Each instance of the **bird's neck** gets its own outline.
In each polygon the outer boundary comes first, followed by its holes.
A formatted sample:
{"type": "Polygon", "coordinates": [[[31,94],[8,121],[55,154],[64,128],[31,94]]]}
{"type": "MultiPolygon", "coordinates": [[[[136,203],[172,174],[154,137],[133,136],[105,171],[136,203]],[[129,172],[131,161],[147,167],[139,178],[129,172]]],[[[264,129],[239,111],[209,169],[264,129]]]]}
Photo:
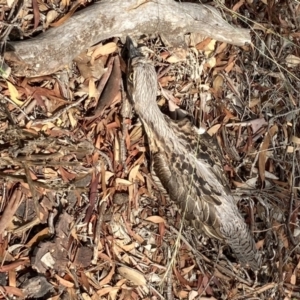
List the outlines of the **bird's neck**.
{"type": "Polygon", "coordinates": [[[155,105],[149,107],[149,104],[135,108],[143,124],[147,134],[150,145],[155,148],[160,148],[161,146],[165,150],[174,151],[177,146],[176,140],[175,133],[167,117],[160,111],[158,107],[155,102],[155,105]]]}

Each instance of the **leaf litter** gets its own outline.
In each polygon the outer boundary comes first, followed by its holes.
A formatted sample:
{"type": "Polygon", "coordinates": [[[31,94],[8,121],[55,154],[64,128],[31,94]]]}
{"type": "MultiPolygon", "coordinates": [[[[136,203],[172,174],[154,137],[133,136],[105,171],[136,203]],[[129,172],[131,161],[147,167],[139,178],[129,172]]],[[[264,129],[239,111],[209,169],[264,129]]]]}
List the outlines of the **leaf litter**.
{"type": "MultiPolygon", "coordinates": [[[[288,5],[263,2],[258,3],[241,1],[234,5],[218,3],[230,22],[251,28],[253,35],[253,45],[240,48],[192,34],[186,37],[188,49],[169,51],[159,38],[145,38],[139,41],[156,65],[160,86],[158,104],[164,113],[183,113],[193,117],[196,126],[205,128],[220,144],[226,163],[224,167],[241,211],[252,231],[262,256],[262,268],[256,275],[240,266],[226,247],[205,237],[195,238],[189,227],[178,233],[182,220],[176,206],[159,194],[150,175],[146,139],[141,125],[124,103],[121,79],[127,65],[118,55],[123,45],[116,39],[102,42],[81,54],[70,69],[57,74],[35,78],[17,78],[12,75],[0,83],[1,94],[0,125],[1,140],[0,149],[1,218],[0,223],[1,243],[0,298],[13,295],[22,299],[152,299],[164,298],[171,299],[296,299],[300,298],[299,283],[299,151],[299,39],[298,26],[299,4],[293,2],[288,5]]],[[[59,6],[64,12],[50,8],[46,3],[39,2],[21,10],[22,30],[27,34],[58,24],[71,16],[79,4],[62,1],[59,6]]],[[[13,6],[7,1],[7,10],[13,6]]]]}

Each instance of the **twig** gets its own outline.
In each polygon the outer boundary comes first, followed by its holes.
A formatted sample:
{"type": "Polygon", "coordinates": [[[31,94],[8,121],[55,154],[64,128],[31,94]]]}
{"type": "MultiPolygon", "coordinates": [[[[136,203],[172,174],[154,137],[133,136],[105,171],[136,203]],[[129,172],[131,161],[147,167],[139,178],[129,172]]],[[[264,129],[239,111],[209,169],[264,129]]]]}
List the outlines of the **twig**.
{"type": "Polygon", "coordinates": [[[275,116],[270,119],[269,123],[271,123],[271,121],[272,121],[276,118],[278,118],[286,116],[292,113],[295,113],[300,111],[300,108],[298,108],[293,110],[292,110],[285,113],[279,114],[275,116]]]}
{"type": "Polygon", "coordinates": [[[125,144],[126,136],[128,132],[128,126],[126,123],[126,119],[130,118],[131,117],[132,107],[126,95],[124,88],[123,81],[121,81],[121,88],[122,106],[121,110],[122,122],[122,135],[120,138],[120,152],[121,162],[123,166],[124,172],[126,173],[128,172],[126,162],[126,153],[127,153],[125,144]]]}
{"type": "Polygon", "coordinates": [[[172,284],[172,269],[169,269],[167,276],[167,299],[169,300],[173,300],[174,298],[172,288],[173,287],[172,284]]]}
{"type": "Polygon", "coordinates": [[[11,222],[14,215],[18,208],[24,197],[24,195],[20,189],[16,189],[18,190],[15,190],[12,196],[9,200],[2,215],[0,219],[0,235],[2,234],[10,222],[11,222]]]}
{"type": "MultiPolygon", "coordinates": [[[[251,292],[252,293],[244,294],[243,296],[239,296],[232,299],[234,300],[243,299],[250,299],[247,297],[249,297],[254,294],[260,294],[264,292],[277,286],[277,283],[273,282],[273,283],[266,284],[266,285],[262,287],[251,292]]],[[[260,299],[262,298],[258,298],[256,299],[260,299]]]]}
{"type": "Polygon", "coordinates": [[[198,251],[194,249],[186,239],[181,235],[179,233],[174,227],[170,226],[171,231],[173,231],[176,235],[180,236],[180,238],[192,252],[195,256],[199,256],[206,262],[212,265],[218,269],[219,271],[223,272],[228,275],[238,280],[242,283],[246,284],[246,285],[250,286],[254,283],[251,281],[247,281],[243,278],[232,272],[224,267],[220,265],[215,264],[208,258],[198,251]]]}
{"type": "Polygon", "coordinates": [[[6,296],[4,292],[5,291],[4,288],[0,288],[0,292],[2,295],[6,300],[10,300],[10,297],[6,296]]]}
{"type": "Polygon", "coordinates": [[[97,149],[97,151],[100,155],[100,156],[105,160],[107,167],[108,165],[109,171],[113,172],[114,171],[111,160],[107,154],[102,151],[97,149]]]}
{"type": "Polygon", "coordinates": [[[57,112],[51,117],[44,119],[37,119],[32,122],[31,126],[34,126],[40,124],[45,124],[51,122],[53,122],[58,118],[64,113],[65,113],[71,108],[75,106],[76,106],[82,102],[86,99],[87,99],[88,95],[85,95],[78,100],[74,102],[57,112]]]}
{"type": "Polygon", "coordinates": [[[253,210],[254,206],[253,200],[251,198],[249,199],[250,215],[251,220],[250,223],[251,221],[250,226],[250,231],[253,235],[254,230],[254,226],[255,222],[254,218],[254,214],[253,210]]]}
{"type": "MultiPolygon", "coordinates": [[[[225,127],[240,126],[244,127],[247,126],[251,126],[255,120],[256,121],[258,120],[256,119],[254,120],[252,120],[243,122],[229,123],[225,124],[225,127]]],[[[266,122],[261,125],[264,125],[269,124],[265,121],[266,122]]],[[[260,118],[263,119],[265,118],[260,118]]]]}
{"type": "Polygon", "coordinates": [[[150,284],[150,289],[152,289],[161,299],[165,300],[165,297],[161,294],[151,285],[150,284]]]}
{"type": "Polygon", "coordinates": [[[95,265],[97,264],[98,258],[98,252],[99,240],[101,232],[101,226],[103,222],[103,217],[105,213],[107,205],[107,199],[110,194],[109,193],[106,197],[99,202],[99,217],[96,226],[95,234],[94,239],[94,245],[93,258],[91,263],[95,265]]]}
{"type": "Polygon", "coordinates": [[[49,233],[53,235],[55,232],[54,223],[54,219],[58,212],[56,208],[54,208],[52,212],[51,210],[49,213],[48,221],[49,233]]]}
{"type": "MultiPolygon", "coordinates": [[[[293,151],[292,170],[291,174],[292,178],[292,184],[290,194],[289,210],[288,214],[287,223],[287,229],[289,237],[294,247],[297,244],[291,231],[290,225],[291,219],[292,213],[293,215],[294,196],[295,190],[294,191],[295,183],[295,156],[296,148],[295,146],[293,151]]],[[[295,128],[294,129],[295,131],[295,128]]]]}
{"type": "Polygon", "coordinates": [[[30,192],[31,192],[34,205],[35,209],[36,215],[38,218],[41,218],[40,210],[40,206],[37,195],[36,196],[36,191],[34,187],[32,178],[31,177],[29,169],[26,163],[23,163],[23,167],[25,171],[26,176],[28,185],[29,185],[30,192]]]}
{"type": "Polygon", "coordinates": [[[24,225],[17,228],[12,231],[15,234],[19,234],[24,232],[37,225],[41,223],[41,221],[39,217],[35,217],[34,219],[24,225]]]}
{"type": "Polygon", "coordinates": [[[278,282],[278,288],[280,296],[279,298],[283,299],[283,285],[284,281],[283,270],[283,261],[282,256],[283,244],[281,240],[279,240],[278,246],[279,260],[278,271],[279,275],[278,282]]]}
{"type": "Polygon", "coordinates": [[[67,268],[67,273],[69,273],[69,274],[72,278],[73,279],[76,292],[76,294],[78,298],[78,299],[83,300],[83,298],[80,292],[80,287],[77,274],[76,275],[76,271],[73,265],[71,265],[70,268],[67,268]]]}
{"type": "Polygon", "coordinates": [[[1,99],[6,101],[10,103],[15,106],[15,108],[21,112],[25,117],[27,120],[31,120],[30,119],[24,111],[14,102],[9,98],[0,94],[1,99]]]}

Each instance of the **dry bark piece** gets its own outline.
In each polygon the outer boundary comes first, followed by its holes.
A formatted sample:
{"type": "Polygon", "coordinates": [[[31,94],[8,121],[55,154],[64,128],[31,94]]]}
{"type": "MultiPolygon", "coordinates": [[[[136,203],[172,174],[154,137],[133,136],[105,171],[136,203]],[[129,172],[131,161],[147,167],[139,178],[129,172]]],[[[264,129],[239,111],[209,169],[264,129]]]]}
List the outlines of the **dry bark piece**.
{"type": "Polygon", "coordinates": [[[92,5],[76,14],[59,27],[52,28],[33,39],[10,43],[15,52],[5,52],[5,59],[10,60],[15,76],[39,76],[53,73],[69,63],[85,49],[105,39],[118,36],[123,37],[129,34],[133,35],[150,34],[159,32],[172,40],[174,36],[181,36],[188,32],[198,32],[217,40],[237,45],[243,45],[251,42],[248,29],[235,28],[223,20],[215,8],[205,5],[190,3],[179,3],[172,0],[148,1],[138,5],[136,0],[123,1],[119,0],[107,0],[92,5]]]}
{"type": "Polygon", "coordinates": [[[115,56],[114,58],[112,70],[109,78],[105,86],[101,95],[98,103],[97,106],[93,112],[93,115],[98,116],[102,112],[105,107],[110,105],[118,96],[120,93],[121,80],[121,76],[120,61],[118,56],[115,56]]]}
{"type": "Polygon", "coordinates": [[[51,292],[54,290],[53,287],[47,280],[44,276],[35,276],[26,281],[25,282],[22,286],[23,293],[27,296],[26,297],[32,298],[36,299],[42,297],[51,292]]]}
{"type": "Polygon", "coordinates": [[[49,269],[53,269],[59,273],[65,271],[68,261],[69,263],[68,254],[68,247],[70,224],[73,220],[73,217],[64,212],[59,218],[59,220],[55,229],[56,236],[53,242],[41,242],[37,247],[33,256],[31,260],[32,266],[35,269],[40,273],[45,273],[49,269]]]}
{"type": "Polygon", "coordinates": [[[83,246],[85,247],[79,247],[76,253],[74,261],[74,265],[78,266],[78,268],[84,268],[88,267],[91,263],[93,252],[93,251],[91,248],[83,246]]]}

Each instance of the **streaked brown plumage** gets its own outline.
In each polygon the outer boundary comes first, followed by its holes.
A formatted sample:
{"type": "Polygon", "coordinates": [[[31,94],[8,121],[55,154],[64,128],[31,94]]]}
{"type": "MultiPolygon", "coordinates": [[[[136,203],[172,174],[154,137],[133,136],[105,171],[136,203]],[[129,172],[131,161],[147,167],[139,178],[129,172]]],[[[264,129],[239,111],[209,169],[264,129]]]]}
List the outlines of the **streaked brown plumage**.
{"type": "Polygon", "coordinates": [[[161,190],[165,191],[169,196],[181,209],[186,220],[197,230],[222,241],[229,245],[241,263],[250,267],[255,270],[259,268],[259,256],[253,239],[248,228],[239,212],[232,196],[223,170],[220,150],[211,137],[206,134],[200,135],[187,118],[176,122],[161,113],[156,103],[157,79],[153,63],[144,57],[134,46],[128,37],[127,42],[130,58],[128,63],[127,86],[128,93],[136,112],[142,121],[148,138],[151,155],[151,170],[161,190]]]}

